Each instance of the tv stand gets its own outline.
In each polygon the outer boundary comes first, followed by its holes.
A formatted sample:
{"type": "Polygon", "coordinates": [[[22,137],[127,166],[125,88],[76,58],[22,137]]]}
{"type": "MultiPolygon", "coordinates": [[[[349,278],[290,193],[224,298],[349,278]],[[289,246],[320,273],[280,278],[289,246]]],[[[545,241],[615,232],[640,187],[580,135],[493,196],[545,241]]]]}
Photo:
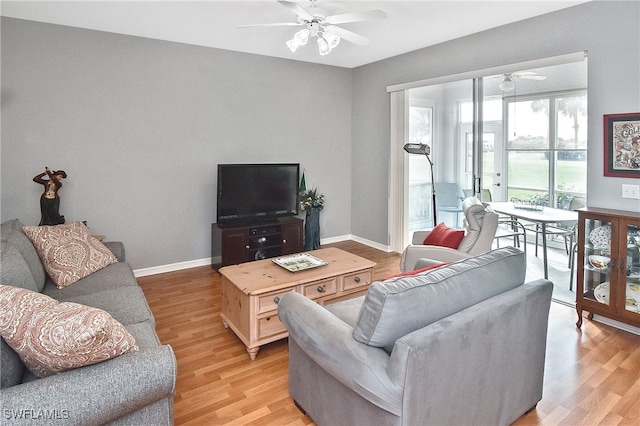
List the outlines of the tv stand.
{"type": "Polygon", "coordinates": [[[296,217],[267,221],[263,221],[231,227],[221,227],[217,223],[212,224],[212,260],[220,256],[220,263],[212,263],[212,267],[216,269],[225,266],[300,252],[303,248],[303,220],[296,217]]]}

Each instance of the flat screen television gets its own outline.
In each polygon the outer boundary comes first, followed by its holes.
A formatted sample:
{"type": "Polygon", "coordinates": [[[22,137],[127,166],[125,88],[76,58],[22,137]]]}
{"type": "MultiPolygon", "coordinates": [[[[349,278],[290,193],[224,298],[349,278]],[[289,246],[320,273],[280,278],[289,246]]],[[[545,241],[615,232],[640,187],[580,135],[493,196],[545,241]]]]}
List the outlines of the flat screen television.
{"type": "Polygon", "coordinates": [[[217,222],[220,227],[233,226],[273,220],[282,217],[298,215],[299,164],[219,164],[217,178],[217,222]]]}

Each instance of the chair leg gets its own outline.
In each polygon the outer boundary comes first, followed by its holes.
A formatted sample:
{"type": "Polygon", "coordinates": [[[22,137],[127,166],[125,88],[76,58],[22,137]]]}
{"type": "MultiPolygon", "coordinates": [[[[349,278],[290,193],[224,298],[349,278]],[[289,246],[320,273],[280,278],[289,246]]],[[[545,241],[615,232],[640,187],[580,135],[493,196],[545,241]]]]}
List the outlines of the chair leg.
{"type": "Polygon", "coordinates": [[[575,271],[575,262],[577,251],[577,243],[576,245],[575,243],[570,252],[569,260],[570,264],[570,277],[569,290],[573,292],[573,282],[575,271]]]}
{"type": "Polygon", "coordinates": [[[297,401],[294,400],[294,405],[305,415],[307,415],[306,411],[299,405],[297,401]]]}

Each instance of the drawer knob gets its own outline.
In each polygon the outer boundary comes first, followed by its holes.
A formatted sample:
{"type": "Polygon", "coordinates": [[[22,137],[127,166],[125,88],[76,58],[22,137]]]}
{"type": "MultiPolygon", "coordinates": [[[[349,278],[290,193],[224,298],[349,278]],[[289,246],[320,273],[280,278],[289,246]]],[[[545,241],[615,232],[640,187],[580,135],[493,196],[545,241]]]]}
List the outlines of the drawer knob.
{"type": "Polygon", "coordinates": [[[273,297],[275,298],[273,299],[276,304],[278,304],[280,301],[280,297],[276,296],[277,297],[273,297]]]}
{"type": "Polygon", "coordinates": [[[320,293],[324,292],[324,287],[322,286],[318,286],[317,289],[318,292],[320,293]]]}
{"type": "Polygon", "coordinates": [[[282,241],[283,244],[286,244],[287,242],[286,238],[285,240],[284,238],[282,241]]]}
{"type": "Polygon", "coordinates": [[[359,283],[361,280],[359,276],[355,276],[357,277],[354,277],[354,281],[357,283],[359,283]]]}
{"type": "Polygon", "coordinates": [[[246,249],[250,249],[250,245],[246,245],[245,247],[246,249]]]}

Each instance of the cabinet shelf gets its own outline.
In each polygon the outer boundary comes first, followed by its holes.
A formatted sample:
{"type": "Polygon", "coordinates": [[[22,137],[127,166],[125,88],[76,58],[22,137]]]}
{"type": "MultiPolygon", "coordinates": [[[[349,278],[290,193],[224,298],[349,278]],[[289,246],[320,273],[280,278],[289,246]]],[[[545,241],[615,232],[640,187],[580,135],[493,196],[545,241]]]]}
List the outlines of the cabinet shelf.
{"type": "Polygon", "coordinates": [[[220,258],[220,263],[211,262],[215,269],[225,266],[300,252],[303,247],[303,220],[295,217],[276,220],[272,222],[263,222],[235,227],[221,227],[216,224],[212,224],[212,259],[220,258]]]}
{"type": "Polygon", "coordinates": [[[579,210],[578,247],[583,247],[578,252],[579,267],[577,271],[576,308],[578,316],[577,327],[581,327],[583,310],[589,312],[589,320],[596,314],[638,327],[640,327],[640,292],[636,292],[635,287],[628,285],[634,281],[630,276],[634,264],[640,265],[640,247],[636,237],[640,238],[640,213],[586,207],[579,210]],[[589,262],[589,256],[595,254],[610,257],[609,267],[605,269],[594,268],[589,262]],[[610,238],[603,238],[603,228],[610,231],[610,238]],[[608,285],[598,286],[608,281],[608,285]]]}

